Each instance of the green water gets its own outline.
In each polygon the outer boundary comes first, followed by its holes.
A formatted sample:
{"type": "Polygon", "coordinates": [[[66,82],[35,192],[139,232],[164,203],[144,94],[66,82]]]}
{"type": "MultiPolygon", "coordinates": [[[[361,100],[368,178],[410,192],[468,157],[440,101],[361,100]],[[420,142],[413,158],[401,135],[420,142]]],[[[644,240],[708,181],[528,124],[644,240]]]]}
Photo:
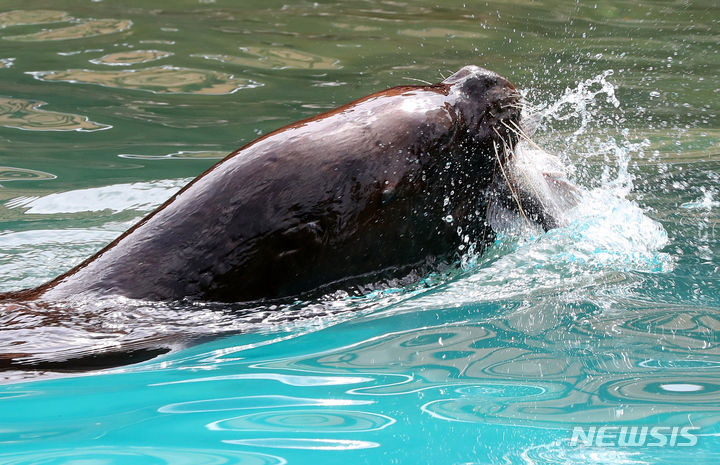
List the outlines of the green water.
{"type": "Polygon", "coordinates": [[[441,463],[445,464],[648,463],[717,463],[720,458],[720,240],[716,231],[720,216],[719,8],[714,1],[593,2],[523,1],[446,3],[377,1],[318,2],[178,1],[1,1],[0,17],[0,291],[38,285],[73,266],[110,241],[226,153],[274,129],[390,86],[438,81],[468,63],[483,66],[506,76],[524,93],[539,124],[533,137],[540,146],[560,155],[587,193],[569,226],[540,236],[502,237],[483,258],[469,257],[464,271],[446,283],[353,299],[338,296],[255,315],[236,315],[228,308],[178,309],[115,301],[88,309],[97,319],[77,316],[32,332],[6,313],[0,316],[0,346],[20,339],[47,354],[155,332],[233,335],[180,350],[143,364],[84,375],[5,372],[0,390],[0,464],[12,464],[441,463]],[[573,445],[572,427],[632,426],[697,427],[694,447],[573,445]]]}

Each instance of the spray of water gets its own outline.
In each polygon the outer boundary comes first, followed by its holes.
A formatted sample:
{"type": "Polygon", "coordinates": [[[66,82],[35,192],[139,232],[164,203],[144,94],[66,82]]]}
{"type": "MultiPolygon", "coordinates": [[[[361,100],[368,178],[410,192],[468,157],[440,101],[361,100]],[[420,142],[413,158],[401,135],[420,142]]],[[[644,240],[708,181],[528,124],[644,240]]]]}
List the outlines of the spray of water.
{"type": "MultiPolygon", "coordinates": [[[[388,311],[410,311],[510,299],[520,297],[529,298],[591,286],[614,274],[628,272],[664,272],[673,269],[674,258],[661,250],[668,244],[668,236],[661,224],[649,217],[637,203],[630,199],[634,177],[629,167],[633,157],[643,157],[649,142],[630,143],[626,129],[619,126],[624,118],[611,81],[612,71],[608,70],[567,90],[556,101],[526,106],[524,133],[533,135],[533,141],[521,141],[515,149],[514,178],[525,185],[525,190],[537,193],[560,220],[560,227],[545,232],[527,225],[517,213],[513,219],[505,215],[502,223],[493,225],[501,231],[494,245],[481,256],[468,254],[462,260],[464,274],[444,284],[441,290],[414,297],[388,311]],[[562,147],[557,156],[538,146],[562,147]],[[564,131],[558,130],[559,122],[566,127],[564,131]],[[572,191],[572,199],[562,198],[572,191]]],[[[697,202],[702,205],[712,205],[712,196],[697,202]]]]}
{"type": "MultiPolygon", "coordinates": [[[[627,266],[653,270],[666,268],[673,265],[670,256],[657,252],[667,244],[667,235],[660,224],[647,217],[636,203],[627,198],[633,189],[634,176],[628,168],[633,157],[643,158],[650,143],[646,140],[634,143],[628,140],[629,130],[621,126],[625,119],[610,78],[614,72],[608,70],[590,79],[581,82],[573,89],[567,89],[557,101],[529,107],[525,120],[538,141],[549,139],[550,145],[557,145],[558,138],[554,128],[558,121],[571,124],[571,132],[562,134],[560,138],[569,149],[554,161],[556,167],[561,160],[567,167],[565,171],[579,185],[584,185],[578,204],[565,212],[568,225],[564,230],[552,232],[547,236],[553,237],[567,234],[577,240],[567,244],[570,251],[576,246],[585,247],[593,245],[597,253],[586,261],[603,261],[623,268],[627,266]],[[598,156],[602,156],[602,171],[592,179],[593,170],[588,168],[597,165],[598,156]],[[608,255],[614,256],[617,260],[608,262],[608,255]]],[[[541,172],[547,171],[548,161],[555,157],[537,152],[527,162],[541,172]]]]}

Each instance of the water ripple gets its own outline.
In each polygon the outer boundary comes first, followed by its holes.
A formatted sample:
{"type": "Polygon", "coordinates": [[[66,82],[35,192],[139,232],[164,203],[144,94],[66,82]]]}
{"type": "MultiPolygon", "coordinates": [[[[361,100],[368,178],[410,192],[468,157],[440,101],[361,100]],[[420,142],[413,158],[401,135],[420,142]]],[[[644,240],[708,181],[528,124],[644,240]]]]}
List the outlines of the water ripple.
{"type": "Polygon", "coordinates": [[[21,168],[0,166],[0,182],[17,181],[40,180],[47,180],[56,178],[57,177],[53,174],[40,171],[21,168]]]}
{"type": "Polygon", "coordinates": [[[159,160],[182,159],[221,159],[228,155],[229,152],[225,151],[179,151],[163,155],[128,154],[118,154],[119,158],[146,160],[159,160]]]}
{"type": "Polygon", "coordinates": [[[0,126],[31,131],[77,131],[88,132],[108,129],[112,126],[90,121],[87,117],[74,114],[57,112],[40,109],[47,102],[10,98],[0,98],[0,126]]]}
{"type": "MultiPolygon", "coordinates": [[[[55,193],[40,197],[20,198],[11,199],[4,204],[8,208],[23,208],[25,214],[38,214],[49,215],[63,213],[93,212],[110,211],[116,213],[126,211],[148,212],[157,207],[190,181],[188,178],[121,184],[55,193]]],[[[0,173],[0,180],[2,180],[2,173],[0,173]]]]}
{"type": "Polygon", "coordinates": [[[99,58],[90,60],[91,63],[112,66],[127,66],[135,64],[140,64],[158,60],[172,56],[174,53],[158,50],[129,50],[127,51],[114,53],[105,55],[99,58]]]}
{"type": "Polygon", "coordinates": [[[13,26],[30,25],[43,24],[61,22],[66,22],[72,19],[66,12],[54,10],[14,10],[0,13],[0,29],[13,26]]]}
{"type": "Polygon", "coordinates": [[[241,50],[249,56],[238,56],[211,54],[197,54],[191,56],[200,57],[210,60],[215,60],[230,64],[267,69],[309,69],[320,70],[339,69],[343,67],[340,64],[339,60],[314,54],[286,48],[246,47],[241,47],[241,50]]]}
{"type": "Polygon", "coordinates": [[[205,449],[194,449],[175,446],[171,447],[144,447],[123,445],[122,447],[105,446],[83,447],[76,447],[29,452],[9,453],[0,453],[0,458],[4,465],[26,465],[70,463],[128,465],[135,465],[139,463],[168,464],[188,464],[221,465],[240,463],[244,465],[283,465],[287,463],[284,458],[268,454],[252,452],[205,449]]]}
{"type": "Polygon", "coordinates": [[[389,416],[360,411],[342,410],[320,410],[308,409],[306,410],[284,410],[280,412],[262,412],[216,421],[205,426],[212,431],[226,431],[295,432],[299,430],[311,433],[342,433],[378,431],[390,426],[397,421],[389,416]]]}
{"type": "Polygon", "coordinates": [[[403,29],[398,31],[398,34],[412,37],[427,38],[456,38],[456,37],[468,39],[477,39],[488,38],[487,34],[471,31],[464,31],[453,28],[430,27],[432,28],[416,29],[403,29]]]}
{"type": "Polygon", "coordinates": [[[106,71],[75,69],[63,71],[50,71],[30,72],[36,79],[51,82],[55,81],[86,84],[93,84],[108,87],[146,91],[159,94],[165,93],[172,94],[193,94],[216,95],[230,94],[242,89],[248,89],[258,87],[260,83],[247,79],[238,78],[230,74],[207,70],[184,68],[169,66],[160,66],[136,70],[106,71]]]}
{"type": "Polygon", "coordinates": [[[278,381],[286,385],[302,387],[315,386],[328,386],[357,384],[372,381],[373,378],[363,377],[337,376],[321,376],[299,375],[292,375],[276,373],[248,373],[244,374],[239,374],[197,378],[153,384],[152,386],[156,386],[177,384],[226,381],[247,380],[271,380],[278,381]]]}
{"type": "Polygon", "coordinates": [[[303,398],[280,395],[265,395],[202,400],[169,404],[158,408],[159,413],[201,413],[239,410],[315,406],[343,406],[366,405],[374,402],[369,401],[349,400],[334,398],[330,399],[312,398],[303,398]]]}
{"type": "Polygon", "coordinates": [[[230,444],[285,449],[333,450],[336,451],[375,448],[381,445],[375,442],[356,440],[330,439],[308,438],[260,438],[258,439],[223,440],[223,442],[230,444]]]}
{"type": "Polygon", "coordinates": [[[702,377],[680,376],[674,378],[668,375],[652,376],[645,375],[642,379],[636,377],[614,381],[606,384],[599,388],[599,396],[616,402],[639,401],[646,401],[654,403],[658,407],[663,404],[677,404],[687,408],[697,405],[705,404],[703,410],[708,413],[712,410],[717,415],[720,410],[720,378],[706,375],[702,377]]]}
{"type": "Polygon", "coordinates": [[[129,20],[109,19],[96,19],[74,25],[61,28],[44,30],[37,32],[28,34],[9,36],[4,37],[5,40],[29,42],[52,41],[87,38],[121,32],[130,29],[133,23],[129,20]]]}

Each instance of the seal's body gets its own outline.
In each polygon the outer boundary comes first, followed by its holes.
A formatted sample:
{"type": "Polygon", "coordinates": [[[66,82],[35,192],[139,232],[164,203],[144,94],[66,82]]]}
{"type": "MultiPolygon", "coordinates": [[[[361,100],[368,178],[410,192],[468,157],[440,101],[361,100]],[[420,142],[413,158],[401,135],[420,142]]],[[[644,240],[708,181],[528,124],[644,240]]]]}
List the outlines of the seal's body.
{"type": "Polygon", "coordinates": [[[482,240],[486,231],[487,192],[503,161],[502,147],[515,144],[515,136],[508,128],[519,123],[518,94],[507,80],[482,68],[467,66],[437,85],[397,87],[364,98],[330,112],[277,130],[230,154],[100,252],[52,282],[25,293],[25,297],[62,301],[87,293],[114,294],[140,299],[161,300],[192,299],[237,302],[294,296],[335,285],[404,274],[433,261],[451,259],[464,240],[482,240]]]}

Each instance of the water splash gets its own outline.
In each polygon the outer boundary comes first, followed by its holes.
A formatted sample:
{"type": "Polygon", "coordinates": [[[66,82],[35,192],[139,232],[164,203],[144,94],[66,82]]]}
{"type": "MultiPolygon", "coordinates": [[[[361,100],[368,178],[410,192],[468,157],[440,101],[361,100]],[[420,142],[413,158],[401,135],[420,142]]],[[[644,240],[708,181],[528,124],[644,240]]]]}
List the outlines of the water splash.
{"type": "Polygon", "coordinates": [[[614,70],[607,70],[592,78],[581,82],[574,88],[566,88],[562,96],[553,102],[549,102],[527,107],[527,113],[523,115],[526,131],[532,134],[539,130],[551,130],[553,122],[559,121],[564,122],[570,122],[577,121],[575,130],[573,131],[571,141],[576,141],[577,137],[585,133],[600,112],[596,110],[602,103],[598,101],[597,97],[605,96],[605,103],[619,109],[620,103],[615,94],[615,86],[607,79],[614,74],[614,70]]]}
{"type": "Polygon", "coordinates": [[[629,142],[627,129],[619,129],[617,134],[597,138],[597,131],[608,131],[606,118],[597,115],[609,113],[605,106],[621,111],[612,83],[608,79],[613,73],[609,70],[568,90],[556,101],[528,107],[529,113],[524,116],[526,132],[534,132],[534,141],[541,145],[552,145],[559,134],[555,130],[558,121],[570,124],[570,128],[560,134],[569,151],[560,156],[552,155],[530,142],[521,141],[516,148],[513,172],[522,188],[537,195],[549,210],[560,219],[561,226],[546,233],[532,227],[515,214],[514,220],[507,217],[495,244],[481,256],[465,257],[462,262],[467,273],[448,283],[443,290],[414,300],[410,305],[431,308],[508,299],[546,290],[571,289],[575,286],[585,286],[600,282],[609,274],[628,271],[665,272],[673,270],[675,259],[662,250],[669,242],[668,235],[661,224],[647,216],[642,207],[629,198],[633,188],[634,175],[629,168],[633,156],[642,156],[649,142],[645,140],[635,143],[629,142]],[[601,170],[586,170],[587,161],[602,155],[601,170]],[[565,182],[573,184],[573,190],[561,186],[565,182]],[[562,197],[572,191],[572,199],[562,197]],[[571,149],[580,146],[579,155],[571,149]],[[551,188],[560,181],[560,187],[551,188]]]}
{"type": "Polygon", "coordinates": [[[535,136],[542,145],[559,154],[563,162],[569,165],[578,182],[585,185],[603,186],[618,190],[615,195],[626,197],[632,190],[633,175],[627,170],[632,157],[645,158],[645,151],[650,145],[650,141],[646,139],[634,143],[629,139],[630,131],[624,125],[627,120],[615,92],[616,87],[611,80],[614,70],[607,70],[594,77],[580,82],[575,88],[567,88],[559,98],[544,97],[547,101],[534,105],[528,104],[523,114],[524,128],[527,133],[535,136]],[[593,169],[588,169],[599,163],[602,165],[602,175],[598,177],[593,169]]]}
{"type": "Polygon", "coordinates": [[[690,202],[683,203],[681,206],[683,208],[693,210],[704,210],[709,211],[720,206],[720,201],[715,200],[716,192],[714,189],[707,189],[703,187],[701,190],[703,193],[702,197],[690,202]]]}

